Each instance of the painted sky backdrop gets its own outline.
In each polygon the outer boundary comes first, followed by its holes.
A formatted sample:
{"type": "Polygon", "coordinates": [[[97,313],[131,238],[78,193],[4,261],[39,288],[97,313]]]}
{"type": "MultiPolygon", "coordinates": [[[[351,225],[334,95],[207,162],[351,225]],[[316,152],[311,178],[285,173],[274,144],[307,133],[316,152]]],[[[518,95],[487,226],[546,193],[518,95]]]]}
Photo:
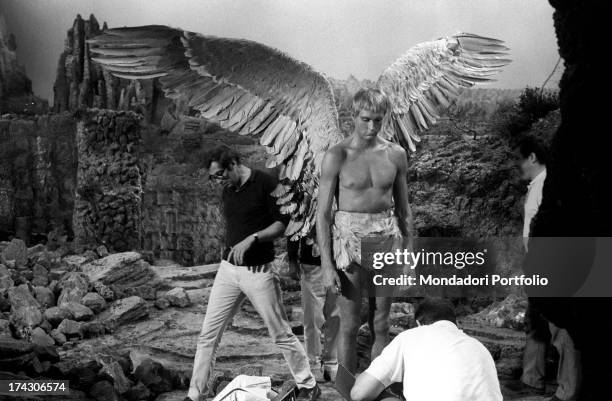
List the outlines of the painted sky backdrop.
{"type": "Polygon", "coordinates": [[[558,55],[552,17],[553,9],[546,0],[282,0],[0,0],[0,12],[5,16],[9,30],[16,35],[18,57],[32,80],[34,93],[52,102],[52,89],[58,61],[66,35],[77,13],[87,19],[92,12],[101,24],[106,21],[110,27],[162,24],[211,35],[250,39],[275,47],[335,78],[346,78],[351,74],[358,78],[376,80],[384,68],[414,44],[462,31],[503,39],[511,49],[511,57],[514,61],[490,87],[515,88],[541,85],[555,65],[558,55]]]}

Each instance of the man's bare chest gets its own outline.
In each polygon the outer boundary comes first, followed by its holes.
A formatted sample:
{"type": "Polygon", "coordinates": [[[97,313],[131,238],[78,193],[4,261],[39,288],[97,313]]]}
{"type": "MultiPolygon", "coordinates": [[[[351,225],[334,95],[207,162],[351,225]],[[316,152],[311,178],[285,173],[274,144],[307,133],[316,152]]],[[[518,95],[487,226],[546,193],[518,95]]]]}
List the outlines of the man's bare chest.
{"type": "Polygon", "coordinates": [[[352,190],[363,190],[373,188],[382,190],[386,190],[393,186],[397,170],[396,166],[386,157],[386,153],[374,153],[370,154],[349,155],[341,167],[339,178],[340,186],[352,190]]]}

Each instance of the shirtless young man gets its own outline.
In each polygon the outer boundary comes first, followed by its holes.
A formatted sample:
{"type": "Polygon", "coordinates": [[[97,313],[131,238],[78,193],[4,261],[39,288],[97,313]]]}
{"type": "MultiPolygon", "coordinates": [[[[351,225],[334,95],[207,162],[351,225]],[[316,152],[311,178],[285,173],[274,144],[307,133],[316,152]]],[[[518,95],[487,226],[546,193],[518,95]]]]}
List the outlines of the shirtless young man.
{"type": "MultiPolygon", "coordinates": [[[[389,110],[389,101],[381,91],[372,89],[362,89],[355,94],[352,105],[355,127],[352,135],[327,151],[323,160],[319,191],[317,218],[317,236],[321,254],[321,263],[324,273],[324,286],[341,291],[337,303],[340,309],[340,332],[338,342],[338,362],[354,374],[357,369],[356,349],[363,289],[372,289],[372,271],[361,267],[360,240],[367,235],[393,238],[394,248],[411,246],[411,213],[408,201],[406,176],[407,172],[407,156],[402,147],[378,137],[384,117],[389,110]],[[337,198],[337,211],[332,215],[333,198],[337,198]]],[[[370,301],[370,315],[374,319],[370,323],[374,339],[371,356],[373,360],[389,342],[389,328],[388,317],[392,299],[388,297],[376,297],[375,305],[370,301]]]]}

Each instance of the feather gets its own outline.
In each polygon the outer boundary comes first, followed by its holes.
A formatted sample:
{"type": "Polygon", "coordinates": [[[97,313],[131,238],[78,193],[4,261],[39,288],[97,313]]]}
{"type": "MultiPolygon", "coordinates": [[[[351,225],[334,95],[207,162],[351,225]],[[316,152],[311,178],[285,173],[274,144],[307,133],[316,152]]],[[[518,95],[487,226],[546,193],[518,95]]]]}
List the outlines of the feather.
{"type": "Polygon", "coordinates": [[[279,166],[280,183],[273,192],[283,206],[282,211],[291,217],[289,227],[300,237],[310,234],[304,229],[313,225],[316,196],[304,196],[305,191],[315,193],[322,156],[327,149],[342,140],[343,136],[338,127],[338,116],[331,86],[325,77],[307,65],[292,58],[277,50],[252,41],[213,37],[162,26],[147,26],[111,29],[88,41],[95,62],[116,76],[131,79],[145,79],[158,77],[166,96],[201,113],[201,117],[242,135],[255,135],[272,155],[265,161],[268,166],[279,166]]]}
{"type": "Polygon", "coordinates": [[[511,61],[506,57],[508,49],[501,40],[467,33],[460,33],[455,35],[415,46],[389,66],[378,79],[377,86],[389,96],[393,112],[390,116],[391,121],[385,124],[385,134],[411,151],[415,150],[413,141],[419,141],[418,131],[426,130],[438,120],[440,116],[450,105],[453,99],[459,96],[463,87],[470,87],[478,83],[492,81],[492,77],[511,61]]]}

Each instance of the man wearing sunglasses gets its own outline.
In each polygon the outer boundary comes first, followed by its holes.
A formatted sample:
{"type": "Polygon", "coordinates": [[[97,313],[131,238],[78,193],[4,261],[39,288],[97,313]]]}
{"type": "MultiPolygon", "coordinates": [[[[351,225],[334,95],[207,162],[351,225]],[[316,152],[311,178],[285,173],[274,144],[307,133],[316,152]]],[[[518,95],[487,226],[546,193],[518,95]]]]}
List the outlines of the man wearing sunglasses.
{"type": "Polygon", "coordinates": [[[275,180],[264,172],[247,167],[240,162],[240,155],[233,149],[223,146],[210,150],[206,162],[210,179],[223,185],[222,194],[223,213],[226,221],[226,248],[212,287],[202,328],[198,339],[191,381],[187,399],[198,400],[210,390],[210,382],[214,368],[216,350],[224,330],[240,307],[243,301],[248,298],[265,323],[272,338],[281,350],[299,390],[297,399],[316,400],[320,394],[320,390],[310,369],[308,358],[303,347],[291,330],[284,309],[278,279],[270,269],[274,256],[273,240],[283,235],[285,228],[285,218],[281,215],[275,200],[271,195],[276,185],[275,180]]]}

